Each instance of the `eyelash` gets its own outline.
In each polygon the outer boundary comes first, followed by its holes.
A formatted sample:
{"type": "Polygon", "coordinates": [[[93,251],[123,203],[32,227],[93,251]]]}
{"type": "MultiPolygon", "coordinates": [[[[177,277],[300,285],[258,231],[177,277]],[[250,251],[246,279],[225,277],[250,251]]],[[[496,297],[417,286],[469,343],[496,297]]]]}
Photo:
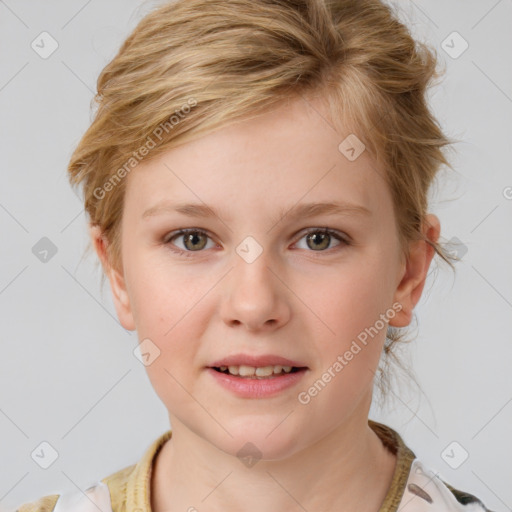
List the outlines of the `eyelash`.
{"type": "MultiPolygon", "coordinates": [[[[164,237],[163,242],[170,250],[184,257],[193,257],[195,252],[199,253],[204,252],[204,250],[192,251],[184,250],[177,247],[171,242],[180,236],[192,233],[198,233],[207,236],[211,241],[211,238],[207,232],[201,229],[193,228],[186,228],[188,229],[183,229],[170,233],[164,237]]],[[[339,241],[341,243],[333,248],[317,251],[311,250],[307,252],[314,253],[323,253],[338,249],[342,246],[348,246],[352,244],[347,237],[342,235],[340,232],[327,228],[311,228],[303,233],[301,237],[296,241],[298,242],[308,235],[314,233],[327,234],[339,241]]]]}

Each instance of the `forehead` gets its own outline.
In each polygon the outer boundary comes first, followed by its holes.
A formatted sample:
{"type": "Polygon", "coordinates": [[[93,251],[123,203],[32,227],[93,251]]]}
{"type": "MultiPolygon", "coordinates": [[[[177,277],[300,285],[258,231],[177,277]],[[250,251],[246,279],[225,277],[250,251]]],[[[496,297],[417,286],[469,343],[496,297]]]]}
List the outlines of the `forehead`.
{"type": "Polygon", "coordinates": [[[355,153],[348,150],[352,144],[357,152],[361,151],[356,134],[339,122],[334,127],[324,103],[297,98],[255,117],[234,122],[202,137],[166,151],[154,159],[147,162],[142,161],[128,176],[126,204],[140,211],[166,199],[172,200],[201,202],[233,210],[237,206],[258,211],[262,209],[281,209],[282,205],[318,200],[339,200],[361,204],[378,209],[377,201],[390,200],[382,172],[364,149],[355,159],[349,159],[355,153]]]}

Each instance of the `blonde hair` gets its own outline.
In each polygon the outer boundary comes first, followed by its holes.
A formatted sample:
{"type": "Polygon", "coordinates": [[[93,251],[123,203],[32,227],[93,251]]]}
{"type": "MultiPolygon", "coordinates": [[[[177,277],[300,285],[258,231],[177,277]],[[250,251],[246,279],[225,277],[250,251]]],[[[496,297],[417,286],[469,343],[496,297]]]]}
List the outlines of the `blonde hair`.
{"type": "MultiPolygon", "coordinates": [[[[438,77],[435,51],[414,39],[389,6],[377,0],[180,0],[165,3],[144,17],[122,45],[116,56],[102,71],[98,79],[95,100],[98,108],[93,121],[72,155],[68,168],[72,186],[83,185],[85,207],[91,224],[99,226],[107,243],[107,254],[113,267],[121,268],[120,232],[126,176],[142,160],[146,162],[173,147],[209,133],[234,120],[258,115],[295,95],[304,97],[314,93],[328,102],[332,119],[357,135],[376,162],[382,163],[393,200],[400,242],[405,258],[409,242],[424,238],[453,269],[452,256],[437,242],[426,240],[421,229],[426,216],[429,189],[441,165],[451,166],[441,150],[452,143],[444,134],[429,109],[425,95],[428,86],[438,77]]],[[[390,326],[384,350],[385,355],[390,355],[401,334],[390,326]]],[[[379,387],[385,393],[388,385],[381,369],[379,387]]]]}

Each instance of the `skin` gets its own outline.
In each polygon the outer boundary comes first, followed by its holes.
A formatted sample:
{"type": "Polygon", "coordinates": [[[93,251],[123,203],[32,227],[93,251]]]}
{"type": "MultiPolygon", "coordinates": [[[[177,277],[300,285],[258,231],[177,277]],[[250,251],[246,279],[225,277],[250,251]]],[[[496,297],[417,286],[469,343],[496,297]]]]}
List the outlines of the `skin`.
{"type": "MultiPolygon", "coordinates": [[[[121,237],[122,268],[116,270],[108,263],[105,241],[97,227],[91,227],[91,237],[109,279],[117,314],[124,328],[137,331],[140,341],[149,337],[162,353],[146,368],[153,387],[167,409],[173,433],[157,457],[151,482],[152,510],[247,511],[378,511],[389,487],[396,460],[368,425],[373,379],[385,339],[385,327],[306,405],[299,403],[297,394],[308,389],[349,347],[358,334],[375,323],[396,302],[403,307],[388,323],[399,328],[409,325],[414,307],[419,301],[434,252],[423,240],[412,244],[408,261],[401,257],[391,196],[379,169],[366,150],[352,163],[337,148],[350,132],[341,126],[334,130],[323,102],[293,98],[259,117],[232,124],[140,164],[127,178],[121,237]],[[309,370],[298,385],[271,398],[242,399],[221,388],[204,368],[218,359],[239,352],[254,354],[276,354],[302,362],[309,370]],[[297,203],[344,201],[364,206],[371,211],[368,217],[352,213],[319,215],[309,218],[279,216],[297,203]],[[220,212],[220,217],[192,218],[169,210],[144,219],[141,214],[163,200],[211,205],[220,212]],[[326,227],[350,238],[348,245],[331,236],[319,250],[306,236],[305,229],[326,227]],[[235,250],[247,236],[253,236],[264,251],[253,263],[247,263],[235,250]],[[242,464],[236,453],[249,441],[261,451],[261,459],[250,468],[242,464]],[[187,247],[185,237],[170,238],[180,228],[195,228],[207,231],[187,247]],[[170,245],[188,252],[190,258],[171,251],[170,245]]],[[[423,233],[435,242],[441,230],[437,217],[428,214],[423,233]]]]}

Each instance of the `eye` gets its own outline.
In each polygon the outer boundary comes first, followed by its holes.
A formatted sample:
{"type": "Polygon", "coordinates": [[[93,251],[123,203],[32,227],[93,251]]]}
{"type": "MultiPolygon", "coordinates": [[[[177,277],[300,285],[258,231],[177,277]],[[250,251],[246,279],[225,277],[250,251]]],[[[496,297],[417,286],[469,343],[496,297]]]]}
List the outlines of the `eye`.
{"type": "MultiPolygon", "coordinates": [[[[315,252],[322,252],[329,248],[334,238],[339,243],[334,246],[337,247],[341,245],[349,245],[349,241],[338,232],[327,228],[317,228],[308,230],[300,240],[306,239],[306,248],[311,249],[315,252]]],[[[298,248],[304,248],[303,246],[298,248]]]]}
{"type": "MultiPolygon", "coordinates": [[[[190,256],[194,252],[200,252],[204,249],[210,249],[216,245],[207,233],[200,229],[190,228],[176,231],[169,234],[163,239],[163,243],[168,246],[171,250],[185,256],[190,256]],[[182,246],[178,244],[174,241],[182,239],[182,246]],[[208,247],[208,239],[211,243],[208,247]]],[[[306,247],[298,247],[302,249],[310,249],[314,252],[325,252],[328,248],[335,248],[344,245],[350,245],[348,238],[334,230],[326,228],[314,228],[306,231],[304,235],[300,238],[299,242],[305,239],[306,243],[306,247]],[[334,247],[331,246],[334,239],[338,242],[334,247]]]]}
{"type": "MultiPolygon", "coordinates": [[[[169,245],[172,249],[182,253],[185,252],[196,252],[206,248],[212,248],[207,246],[207,240],[210,238],[206,232],[198,229],[183,229],[176,232],[172,233],[164,239],[164,243],[169,245]],[[183,247],[180,247],[171,241],[182,238],[183,242],[183,247]],[[175,250],[172,246],[178,247],[175,250]]],[[[213,247],[215,245],[212,240],[213,247]]]]}

